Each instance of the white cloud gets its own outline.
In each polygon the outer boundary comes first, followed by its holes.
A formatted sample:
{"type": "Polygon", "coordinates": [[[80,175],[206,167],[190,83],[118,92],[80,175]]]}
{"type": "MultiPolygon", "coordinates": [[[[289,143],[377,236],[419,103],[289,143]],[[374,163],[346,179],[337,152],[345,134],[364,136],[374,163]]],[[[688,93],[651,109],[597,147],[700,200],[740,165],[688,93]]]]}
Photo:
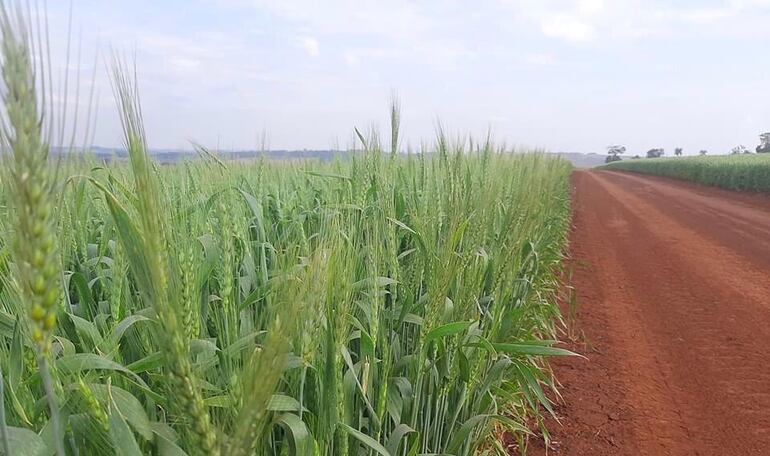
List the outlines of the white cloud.
{"type": "Polygon", "coordinates": [[[344,59],[346,63],[349,67],[354,68],[358,67],[360,64],[360,59],[358,53],[354,51],[349,50],[344,53],[344,59]]]}
{"type": "Polygon", "coordinates": [[[547,53],[531,53],[524,56],[524,61],[532,65],[540,65],[551,66],[557,64],[557,60],[554,55],[547,53]]]}
{"type": "Polygon", "coordinates": [[[357,47],[348,49],[343,53],[343,57],[347,65],[354,68],[361,66],[363,62],[370,63],[370,64],[377,60],[395,60],[405,58],[405,52],[399,49],[394,48],[376,47],[357,47]]]}
{"type": "Polygon", "coordinates": [[[657,16],[662,20],[695,24],[696,25],[713,24],[734,16],[739,13],[738,9],[731,7],[711,7],[709,8],[690,8],[664,9],[657,12],[657,16]]]}
{"type": "Polygon", "coordinates": [[[739,9],[761,9],[770,10],[770,0],[731,0],[729,3],[731,7],[739,9]]]}
{"type": "Polygon", "coordinates": [[[602,12],[604,8],[604,0],[579,0],[577,8],[580,13],[587,15],[597,14],[602,12]]]}
{"type": "Polygon", "coordinates": [[[604,22],[610,9],[615,9],[617,5],[626,0],[618,0],[607,6],[603,0],[543,0],[536,2],[528,0],[504,0],[504,5],[511,9],[515,17],[519,18],[525,24],[535,25],[544,36],[564,40],[570,42],[586,42],[595,40],[599,37],[600,27],[604,22]]]}
{"type": "Polygon", "coordinates": [[[407,41],[422,34],[431,18],[431,11],[425,11],[417,5],[406,0],[398,0],[383,2],[372,0],[342,0],[331,2],[320,2],[313,0],[276,1],[272,0],[250,0],[254,5],[275,15],[293,22],[301,27],[310,29],[319,34],[363,34],[377,36],[396,41],[407,41]]]}
{"type": "Polygon", "coordinates": [[[201,65],[201,61],[197,59],[189,58],[181,56],[175,56],[168,60],[172,66],[180,71],[193,71],[198,69],[201,65]]]}
{"type": "MultiPolygon", "coordinates": [[[[724,0],[717,2],[684,4],[680,2],[657,0],[614,0],[610,2],[601,0],[502,0],[500,5],[524,25],[534,25],[544,36],[574,43],[612,44],[615,40],[637,40],[652,37],[664,37],[673,39],[677,37],[698,36],[768,39],[770,30],[765,26],[770,8],[770,0],[724,0]]],[[[501,13],[496,16],[505,21],[506,14],[501,13]]]]}
{"type": "Polygon", "coordinates": [[[542,19],[541,30],[545,36],[553,38],[559,38],[574,42],[581,42],[590,41],[596,38],[596,31],[593,25],[585,22],[579,18],[571,15],[563,14],[559,14],[542,19]]]}
{"type": "Polygon", "coordinates": [[[504,123],[509,123],[513,120],[510,117],[506,116],[493,116],[489,117],[489,122],[492,123],[497,124],[501,123],[506,124],[504,123]]]}
{"type": "Polygon", "coordinates": [[[310,37],[301,37],[297,39],[298,46],[303,49],[309,56],[314,57],[318,57],[320,54],[320,46],[319,42],[316,38],[310,37]]]}

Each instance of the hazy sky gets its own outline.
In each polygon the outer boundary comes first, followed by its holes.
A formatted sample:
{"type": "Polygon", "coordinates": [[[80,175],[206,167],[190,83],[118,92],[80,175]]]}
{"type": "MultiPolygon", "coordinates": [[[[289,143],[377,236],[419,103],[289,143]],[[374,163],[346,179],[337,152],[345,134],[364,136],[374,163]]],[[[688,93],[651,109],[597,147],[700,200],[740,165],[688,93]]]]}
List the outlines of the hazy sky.
{"type": "MultiPolygon", "coordinates": [[[[255,148],[264,129],[272,149],[347,147],[353,127],[377,127],[386,133],[388,102],[394,90],[401,100],[405,139],[413,145],[433,138],[437,118],[450,132],[483,135],[490,127],[495,137],[510,144],[537,146],[556,151],[602,152],[608,143],[623,143],[634,153],[654,147],[684,147],[687,154],[705,148],[713,153],[725,152],[739,143],[754,148],[758,133],[770,130],[770,0],[616,0],[380,1],[240,0],[130,1],[74,0],[72,24],[71,78],[79,71],[81,98],[88,90],[97,49],[96,87],[99,95],[96,145],[115,146],[122,142],[105,65],[111,49],[136,54],[147,133],[151,147],[189,148],[189,140],[226,148],[255,148]],[[82,60],[76,68],[78,41],[82,60]]],[[[64,71],[69,1],[47,0],[55,76],[64,71]]]]}

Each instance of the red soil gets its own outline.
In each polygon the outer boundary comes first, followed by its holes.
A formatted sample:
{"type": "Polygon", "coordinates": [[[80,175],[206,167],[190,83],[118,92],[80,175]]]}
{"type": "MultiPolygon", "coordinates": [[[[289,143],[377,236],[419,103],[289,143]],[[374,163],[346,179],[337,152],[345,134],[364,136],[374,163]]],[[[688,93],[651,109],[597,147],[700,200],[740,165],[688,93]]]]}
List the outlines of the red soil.
{"type": "Polygon", "coordinates": [[[578,298],[577,319],[573,327],[580,335],[572,348],[588,356],[588,361],[576,358],[554,360],[553,365],[563,398],[557,408],[560,423],[549,421],[553,442],[547,451],[539,441],[530,441],[529,455],[770,455],[770,214],[770,198],[715,189],[662,178],[602,171],[579,171],[573,174],[574,195],[571,246],[573,282],[578,298]]]}

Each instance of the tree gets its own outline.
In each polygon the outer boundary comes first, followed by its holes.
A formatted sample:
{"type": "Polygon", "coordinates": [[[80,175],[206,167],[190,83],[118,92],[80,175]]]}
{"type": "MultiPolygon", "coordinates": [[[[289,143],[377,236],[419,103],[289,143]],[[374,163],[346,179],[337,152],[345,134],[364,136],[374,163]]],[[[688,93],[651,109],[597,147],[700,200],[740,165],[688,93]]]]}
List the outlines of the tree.
{"type": "Polygon", "coordinates": [[[731,155],[746,154],[751,153],[746,147],[742,145],[738,145],[731,150],[731,155]]]}
{"type": "Polygon", "coordinates": [[[665,153],[663,148],[655,148],[647,151],[647,158],[658,158],[664,155],[665,153]]]}
{"type": "Polygon", "coordinates": [[[704,149],[702,150],[700,150],[699,153],[700,156],[704,156],[708,154],[708,151],[704,149]]]}
{"type": "Polygon", "coordinates": [[[760,145],[756,149],[756,153],[770,153],[770,132],[766,132],[759,135],[760,141],[760,145]]]}
{"type": "Polygon", "coordinates": [[[619,145],[611,145],[607,147],[607,152],[608,154],[605,160],[605,163],[609,163],[622,160],[619,155],[625,154],[626,150],[625,146],[619,145]]]}
{"type": "Polygon", "coordinates": [[[675,147],[674,155],[677,156],[682,156],[683,152],[683,148],[679,147],[677,147],[676,149],[675,147]]]}

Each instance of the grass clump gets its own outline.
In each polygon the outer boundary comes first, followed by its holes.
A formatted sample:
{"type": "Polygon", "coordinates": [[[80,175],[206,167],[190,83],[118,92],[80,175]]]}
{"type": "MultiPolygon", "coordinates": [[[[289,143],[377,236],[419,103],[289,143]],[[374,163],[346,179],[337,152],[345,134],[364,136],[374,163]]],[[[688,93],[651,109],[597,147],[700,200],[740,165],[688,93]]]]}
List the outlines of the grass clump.
{"type": "Polygon", "coordinates": [[[623,170],[676,178],[706,185],[719,187],[732,190],[766,192],[770,191],[770,154],[758,154],[744,155],[686,157],[633,160],[627,160],[606,165],[603,169],[614,170],[623,170]]]}

